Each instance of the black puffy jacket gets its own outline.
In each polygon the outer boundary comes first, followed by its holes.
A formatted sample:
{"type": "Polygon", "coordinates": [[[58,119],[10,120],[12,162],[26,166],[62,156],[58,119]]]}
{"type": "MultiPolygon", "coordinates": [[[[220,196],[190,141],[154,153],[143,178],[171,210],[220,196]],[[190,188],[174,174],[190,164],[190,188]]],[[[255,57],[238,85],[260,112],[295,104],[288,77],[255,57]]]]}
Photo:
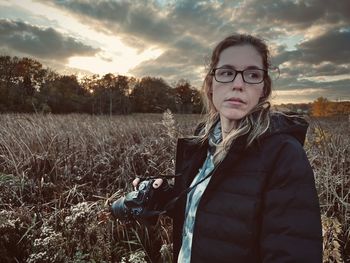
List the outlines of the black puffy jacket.
{"type": "MultiPolygon", "coordinates": [[[[214,171],[211,179],[201,199],[197,210],[192,243],[191,263],[219,263],[223,262],[246,263],[260,262],[273,263],[322,263],[322,233],[319,203],[315,185],[313,173],[303,148],[306,132],[308,126],[306,122],[299,118],[287,117],[283,115],[273,115],[269,131],[250,147],[245,147],[246,137],[242,137],[234,142],[225,158],[214,171]]],[[[205,159],[208,148],[208,142],[200,144],[189,138],[178,139],[176,162],[176,170],[177,176],[175,180],[174,193],[178,194],[189,186],[205,159]]],[[[184,219],[186,196],[182,196],[176,204],[172,212],[174,221],[174,262],[176,262],[181,245],[184,219]]]]}

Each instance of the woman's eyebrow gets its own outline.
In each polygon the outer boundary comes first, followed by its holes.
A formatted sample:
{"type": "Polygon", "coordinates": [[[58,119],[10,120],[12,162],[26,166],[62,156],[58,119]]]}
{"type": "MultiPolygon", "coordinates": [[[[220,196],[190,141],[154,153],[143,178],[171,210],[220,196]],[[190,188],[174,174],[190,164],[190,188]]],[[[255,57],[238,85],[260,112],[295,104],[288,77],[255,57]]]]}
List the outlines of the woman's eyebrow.
{"type": "MultiPolygon", "coordinates": [[[[232,65],[228,64],[226,64],[219,67],[220,68],[227,68],[236,70],[236,67],[232,65]]],[[[261,68],[255,65],[251,65],[244,68],[245,69],[261,69],[261,68]]]]}

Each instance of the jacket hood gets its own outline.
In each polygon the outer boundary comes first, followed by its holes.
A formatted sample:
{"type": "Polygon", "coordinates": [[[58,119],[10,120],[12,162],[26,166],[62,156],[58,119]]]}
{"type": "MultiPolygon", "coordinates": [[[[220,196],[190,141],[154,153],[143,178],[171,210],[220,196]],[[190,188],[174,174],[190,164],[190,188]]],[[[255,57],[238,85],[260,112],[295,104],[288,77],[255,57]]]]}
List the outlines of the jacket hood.
{"type": "MultiPolygon", "coordinates": [[[[299,141],[301,145],[304,145],[305,140],[307,131],[309,124],[302,116],[289,114],[280,112],[270,112],[270,124],[268,129],[258,140],[277,134],[287,134],[294,137],[299,141]]],[[[214,145],[218,143],[222,140],[221,135],[218,138],[218,133],[221,134],[221,127],[219,117],[214,124],[213,130],[210,135],[209,146],[214,145]]],[[[205,123],[201,121],[196,128],[194,135],[197,136],[204,132],[205,127],[205,123]]],[[[245,145],[248,135],[244,135],[236,141],[236,145],[245,145]]],[[[187,138],[188,142],[192,144],[198,144],[190,138],[187,138]]]]}
{"type": "Polygon", "coordinates": [[[292,136],[296,138],[301,144],[302,145],[304,145],[306,135],[308,127],[308,123],[303,117],[295,115],[289,115],[282,113],[272,113],[271,115],[271,119],[270,126],[268,130],[263,137],[267,137],[276,134],[287,134],[292,136]]]}

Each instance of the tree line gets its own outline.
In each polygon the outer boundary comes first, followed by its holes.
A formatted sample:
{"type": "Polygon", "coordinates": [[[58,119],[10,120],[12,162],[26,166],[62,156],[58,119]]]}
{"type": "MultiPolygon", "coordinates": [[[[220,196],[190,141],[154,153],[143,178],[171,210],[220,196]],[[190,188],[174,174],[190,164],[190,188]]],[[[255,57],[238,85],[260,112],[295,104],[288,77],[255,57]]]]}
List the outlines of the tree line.
{"type": "Polygon", "coordinates": [[[330,101],[326,98],[322,97],[320,97],[312,103],[312,115],[316,117],[329,117],[345,115],[349,115],[350,113],[350,101],[344,101],[338,102],[330,101]]]}
{"type": "Polygon", "coordinates": [[[350,113],[350,101],[331,101],[324,97],[319,97],[312,102],[306,103],[292,103],[277,105],[274,107],[278,110],[283,111],[289,111],[301,114],[304,114],[316,117],[331,117],[349,115],[350,113]]]}
{"type": "Polygon", "coordinates": [[[199,91],[190,85],[190,81],[180,80],[172,86],[165,82],[162,78],[146,77],[139,79],[121,75],[116,75],[109,73],[102,76],[96,75],[86,76],[79,80],[75,75],[62,75],[48,68],[43,67],[42,63],[30,58],[22,58],[7,56],[0,56],[0,112],[24,112],[29,113],[34,112],[108,114],[126,114],[134,112],[146,112],[155,113],[164,112],[167,108],[176,113],[199,113],[203,110],[199,91]]]}
{"type": "MultiPolygon", "coordinates": [[[[175,113],[201,113],[203,107],[198,89],[191,86],[190,81],[180,80],[171,86],[161,78],[151,77],[146,77],[139,79],[121,75],[106,74],[102,76],[96,75],[86,76],[79,80],[75,75],[61,75],[48,68],[44,68],[40,62],[30,58],[22,58],[7,56],[0,56],[0,112],[14,112],[73,113],[106,114],[126,114],[136,112],[160,113],[168,109],[175,113]]],[[[292,111],[300,112],[318,117],[324,117],[344,115],[350,115],[350,101],[334,102],[320,96],[315,102],[304,104],[281,104],[292,111]]]]}

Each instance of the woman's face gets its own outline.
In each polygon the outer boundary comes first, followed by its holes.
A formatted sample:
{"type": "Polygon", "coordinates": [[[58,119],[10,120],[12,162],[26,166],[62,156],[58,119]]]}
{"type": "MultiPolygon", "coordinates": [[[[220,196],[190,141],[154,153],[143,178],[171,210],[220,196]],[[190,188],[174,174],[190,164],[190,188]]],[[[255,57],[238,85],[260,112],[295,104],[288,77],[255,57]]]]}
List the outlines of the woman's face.
{"type": "MultiPolygon", "coordinates": [[[[241,74],[237,74],[233,82],[225,83],[217,82],[213,76],[212,85],[212,101],[217,111],[219,112],[221,121],[235,128],[236,121],[241,119],[245,116],[258,104],[259,100],[263,95],[264,82],[257,84],[249,84],[244,82],[241,74]]],[[[221,52],[216,68],[226,67],[237,70],[254,69],[263,69],[263,63],[262,58],[255,48],[250,45],[242,45],[240,46],[232,46],[225,49],[221,52]]]]}

